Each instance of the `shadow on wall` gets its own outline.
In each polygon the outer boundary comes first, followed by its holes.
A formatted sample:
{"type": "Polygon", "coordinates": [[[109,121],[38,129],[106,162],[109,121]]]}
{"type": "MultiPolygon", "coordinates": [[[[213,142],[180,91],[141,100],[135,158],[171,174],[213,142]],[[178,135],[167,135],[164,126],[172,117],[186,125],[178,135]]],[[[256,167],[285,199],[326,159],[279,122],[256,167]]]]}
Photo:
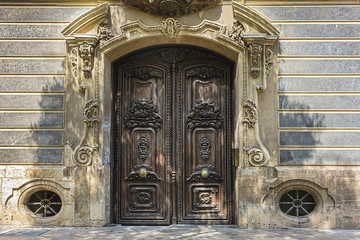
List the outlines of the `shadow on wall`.
{"type": "Polygon", "coordinates": [[[310,162],[313,164],[321,164],[323,159],[313,159],[314,151],[310,149],[316,147],[320,142],[320,141],[313,131],[307,131],[316,128],[320,128],[325,127],[324,122],[324,115],[320,115],[317,113],[313,113],[309,112],[310,108],[308,105],[292,101],[290,103],[285,97],[279,104],[280,109],[293,110],[295,112],[281,112],[279,115],[279,147],[287,149],[280,149],[280,164],[287,164],[304,165],[310,162]],[[296,128],[296,130],[291,130],[291,128],[296,128]],[[285,128],[287,130],[281,130],[285,128]]]}

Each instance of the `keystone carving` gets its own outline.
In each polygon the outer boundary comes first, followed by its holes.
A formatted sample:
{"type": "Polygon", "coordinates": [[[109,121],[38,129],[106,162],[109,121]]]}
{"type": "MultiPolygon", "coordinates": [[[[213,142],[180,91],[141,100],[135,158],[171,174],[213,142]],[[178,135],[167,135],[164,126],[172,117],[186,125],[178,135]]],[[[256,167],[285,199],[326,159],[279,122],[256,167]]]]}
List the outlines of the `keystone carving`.
{"type": "Polygon", "coordinates": [[[105,19],[99,26],[97,33],[97,38],[100,42],[100,44],[103,44],[103,42],[108,40],[115,36],[111,34],[111,32],[107,27],[108,23],[108,19],[105,19]]]}
{"type": "Polygon", "coordinates": [[[179,33],[182,26],[182,25],[179,21],[172,18],[168,18],[160,24],[161,30],[166,36],[173,37],[177,35],[179,33]]]}
{"type": "Polygon", "coordinates": [[[250,73],[253,78],[258,78],[260,74],[260,62],[262,50],[263,49],[261,44],[254,42],[255,43],[251,43],[248,48],[249,49],[250,57],[250,65],[251,65],[250,69],[250,73]]]}
{"type": "Polygon", "coordinates": [[[182,16],[186,14],[196,13],[206,7],[213,6],[221,2],[221,0],[123,0],[124,4],[129,6],[134,7],[144,12],[155,15],[172,17],[175,16],[182,16]]]}

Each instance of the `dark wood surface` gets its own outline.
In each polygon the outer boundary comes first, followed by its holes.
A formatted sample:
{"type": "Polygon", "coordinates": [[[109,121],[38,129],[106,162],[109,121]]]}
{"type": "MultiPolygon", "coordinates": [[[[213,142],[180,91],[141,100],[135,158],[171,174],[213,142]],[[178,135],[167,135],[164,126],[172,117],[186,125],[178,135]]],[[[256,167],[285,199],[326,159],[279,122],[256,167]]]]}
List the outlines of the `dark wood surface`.
{"type": "Polygon", "coordinates": [[[115,110],[117,126],[116,131],[116,153],[114,186],[115,222],[126,224],[169,224],[174,223],[225,224],[232,223],[231,131],[232,85],[232,64],[225,59],[203,50],[184,47],[174,47],[170,46],[142,51],[119,60],[114,65],[117,86],[115,110]]]}

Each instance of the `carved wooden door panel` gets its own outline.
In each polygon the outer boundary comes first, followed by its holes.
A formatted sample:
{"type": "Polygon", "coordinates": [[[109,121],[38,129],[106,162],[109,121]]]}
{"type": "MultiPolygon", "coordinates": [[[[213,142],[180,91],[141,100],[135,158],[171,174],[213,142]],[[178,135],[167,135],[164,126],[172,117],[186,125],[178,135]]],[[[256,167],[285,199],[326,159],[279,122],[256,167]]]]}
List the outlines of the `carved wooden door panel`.
{"type": "Polygon", "coordinates": [[[201,50],[182,47],[163,47],[136,53],[114,64],[114,75],[117,85],[115,113],[117,125],[116,136],[116,158],[114,172],[114,201],[115,221],[124,224],[153,224],[188,223],[232,223],[231,206],[231,189],[232,185],[230,144],[231,130],[231,63],[212,54],[201,50]]]}

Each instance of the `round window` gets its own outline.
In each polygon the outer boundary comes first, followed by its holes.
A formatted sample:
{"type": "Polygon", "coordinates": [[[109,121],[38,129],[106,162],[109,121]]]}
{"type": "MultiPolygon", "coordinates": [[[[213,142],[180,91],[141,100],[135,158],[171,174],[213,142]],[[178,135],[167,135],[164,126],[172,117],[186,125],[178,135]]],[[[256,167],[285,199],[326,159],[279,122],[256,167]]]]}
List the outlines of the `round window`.
{"type": "Polygon", "coordinates": [[[32,194],[26,204],[27,208],[35,215],[39,217],[49,217],[54,216],[60,212],[62,206],[62,202],[60,196],[54,192],[46,190],[42,190],[44,191],[38,191],[32,194]]]}
{"type": "Polygon", "coordinates": [[[316,203],[313,196],[308,192],[304,190],[300,190],[296,189],[297,190],[292,190],[287,192],[281,196],[279,203],[279,206],[282,212],[289,216],[300,217],[305,216],[309,214],[315,209],[316,205],[316,203]]]}

